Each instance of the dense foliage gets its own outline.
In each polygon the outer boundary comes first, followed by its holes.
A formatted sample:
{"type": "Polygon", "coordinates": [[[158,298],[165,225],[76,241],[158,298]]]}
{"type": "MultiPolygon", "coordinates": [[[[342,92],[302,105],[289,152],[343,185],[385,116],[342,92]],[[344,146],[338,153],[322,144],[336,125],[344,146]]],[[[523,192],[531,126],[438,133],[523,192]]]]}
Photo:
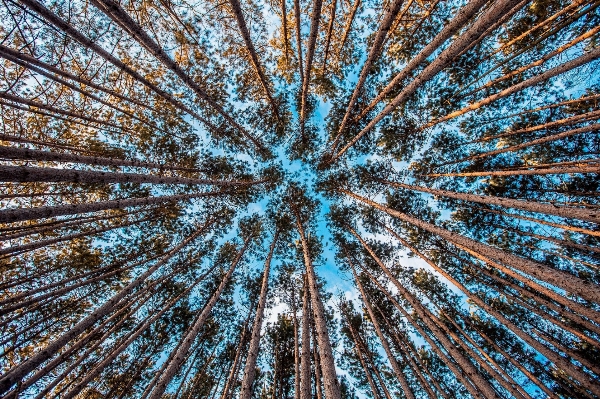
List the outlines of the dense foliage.
{"type": "Polygon", "coordinates": [[[599,0],[214,0],[82,1],[2,0],[0,7],[0,205],[0,395],[6,398],[271,398],[276,399],[427,398],[600,398],[600,163],[599,0]]]}

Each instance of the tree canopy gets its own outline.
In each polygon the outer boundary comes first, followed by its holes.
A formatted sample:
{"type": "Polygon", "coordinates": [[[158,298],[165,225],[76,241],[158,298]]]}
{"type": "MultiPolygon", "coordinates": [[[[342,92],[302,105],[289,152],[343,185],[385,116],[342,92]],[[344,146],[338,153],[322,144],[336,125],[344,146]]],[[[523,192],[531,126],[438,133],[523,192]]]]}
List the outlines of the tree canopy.
{"type": "Polygon", "coordinates": [[[5,398],[276,399],[600,398],[600,51],[600,2],[595,0],[145,0],[1,0],[0,17],[0,395],[5,398]]]}

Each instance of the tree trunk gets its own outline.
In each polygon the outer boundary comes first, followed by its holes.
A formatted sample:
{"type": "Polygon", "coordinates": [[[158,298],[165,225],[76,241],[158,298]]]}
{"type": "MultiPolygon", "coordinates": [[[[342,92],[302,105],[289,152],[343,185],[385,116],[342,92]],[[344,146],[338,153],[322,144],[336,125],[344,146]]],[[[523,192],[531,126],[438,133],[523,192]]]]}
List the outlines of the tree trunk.
{"type": "Polygon", "coordinates": [[[66,235],[62,235],[56,238],[37,241],[25,244],[0,249],[0,259],[5,258],[7,254],[12,257],[31,251],[59,243],[73,240],[84,237],[90,237],[109,231],[139,224],[149,220],[156,219],[156,216],[151,215],[140,219],[120,224],[94,229],[91,231],[87,231],[66,235]]]}
{"type": "Polygon", "coordinates": [[[251,185],[264,183],[264,181],[221,181],[209,179],[200,179],[176,177],[166,177],[143,174],[114,172],[92,171],[87,171],[70,169],[18,166],[0,166],[0,181],[19,182],[69,182],[90,184],[93,183],[138,183],[167,184],[215,185],[224,187],[246,185],[251,185]]]}
{"type": "MultiPolygon", "coordinates": [[[[261,84],[276,117],[278,121],[281,121],[278,108],[273,96],[268,82],[260,62],[253,43],[251,39],[249,30],[248,30],[239,0],[228,0],[245,44],[252,64],[261,84]]],[[[113,0],[100,0],[98,1],[108,2],[113,0]]],[[[286,57],[287,55],[287,41],[286,43],[286,57]]],[[[285,41],[287,38],[287,33],[284,39],[285,41]]],[[[285,0],[280,0],[284,3],[285,3],[285,0]]],[[[285,18],[285,13],[282,17],[285,18]]]]}
{"type": "MultiPolygon", "coordinates": [[[[454,357],[451,353],[452,358],[445,354],[438,345],[416,321],[412,321],[411,324],[430,346],[433,351],[452,372],[456,378],[469,392],[474,398],[480,397],[480,394],[470,380],[467,379],[465,375],[466,373],[462,370],[453,362],[454,357]]],[[[406,311],[391,295],[377,280],[374,276],[369,273],[365,268],[363,271],[388,299],[402,314],[408,321],[414,320],[413,316],[406,311]]],[[[443,347],[447,349],[446,345],[442,343],[443,347]]]]}
{"type": "Polygon", "coordinates": [[[346,315],[348,327],[350,331],[354,342],[354,347],[356,354],[365,373],[365,375],[370,386],[372,392],[375,399],[381,399],[379,392],[366,364],[363,358],[361,349],[359,344],[354,330],[346,315]]]}
{"type": "Polygon", "coordinates": [[[131,334],[128,334],[127,339],[120,344],[117,348],[113,349],[107,357],[106,357],[91,370],[86,372],[84,379],[77,384],[74,388],[69,391],[66,395],[62,396],[63,399],[70,399],[79,394],[84,387],[91,381],[102,373],[102,371],[120,355],[128,347],[157,320],[165,314],[170,309],[182,298],[189,293],[192,289],[212,272],[214,268],[214,266],[176,297],[165,305],[161,310],[151,317],[147,318],[138,324],[131,334]]]}
{"type": "Polygon", "coordinates": [[[600,173],[600,165],[585,163],[587,162],[582,162],[580,166],[545,168],[523,169],[494,171],[474,172],[442,173],[428,174],[427,177],[470,177],[493,176],[510,176],[533,175],[565,174],[577,174],[600,173]]]}
{"type": "Polygon", "coordinates": [[[310,290],[308,286],[308,279],[305,273],[304,278],[303,306],[302,309],[302,351],[301,368],[300,391],[300,399],[311,399],[311,371],[310,367],[311,363],[310,336],[310,290]]]}
{"type": "Polygon", "coordinates": [[[361,0],[355,0],[355,1],[347,21],[346,26],[343,33],[341,43],[338,50],[338,59],[341,58],[341,54],[342,52],[349,35],[353,23],[355,18],[355,16],[361,3],[361,0]]]}
{"type": "Polygon", "coordinates": [[[298,63],[299,73],[301,85],[303,85],[304,79],[303,63],[302,48],[301,25],[301,17],[300,0],[294,0],[295,27],[296,33],[298,63]]]}
{"type": "Polygon", "coordinates": [[[284,51],[286,63],[286,67],[289,62],[289,47],[288,32],[287,19],[286,0],[279,0],[281,1],[282,23],[282,35],[284,43],[284,51]]]}
{"type": "Polygon", "coordinates": [[[7,371],[0,380],[0,393],[5,393],[15,384],[24,379],[24,377],[43,363],[51,358],[73,339],[80,335],[80,334],[99,320],[112,312],[122,299],[132,292],[136,288],[147,280],[147,278],[164,265],[175,255],[182,249],[207,230],[207,228],[213,224],[215,220],[210,220],[200,227],[191,235],[174,248],[165,254],[160,260],[114,295],[106,302],[80,321],[68,331],[50,343],[44,348],[18,365],[7,371]]]}
{"type": "Polygon", "coordinates": [[[178,371],[189,349],[195,340],[204,323],[209,316],[215,304],[216,304],[229,281],[236,267],[242,258],[252,238],[248,238],[239,252],[237,256],[216,290],[211,297],[194,323],[181,342],[181,344],[178,348],[169,364],[164,371],[153,390],[150,394],[148,399],[157,399],[161,398],[168,385],[173,377],[178,371]]]}
{"type": "Polygon", "coordinates": [[[329,399],[340,399],[340,393],[329,336],[327,329],[324,307],[319,296],[317,281],[309,251],[308,244],[298,211],[294,209],[297,227],[301,240],[306,271],[308,284],[310,291],[310,296],[315,322],[321,361],[325,391],[325,396],[329,399]]]}
{"type": "Polygon", "coordinates": [[[81,112],[69,111],[61,109],[35,101],[24,98],[5,92],[0,92],[0,98],[32,107],[45,110],[57,114],[66,116],[70,118],[77,118],[89,122],[112,127],[116,129],[123,130],[133,133],[133,131],[124,127],[105,120],[101,120],[87,115],[81,112]]]}
{"type": "MultiPolygon", "coordinates": [[[[170,94],[159,88],[121,61],[103,49],[92,40],[88,38],[36,0],[23,0],[21,3],[37,13],[52,25],[56,26],[59,30],[64,32],[85,47],[95,52],[101,57],[123,71],[134,79],[142,84],[172,105],[176,108],[190,115],[207,126],[213,132],[220,130],[210,122],[180,102],[174,99],[170,94]]],[[[134,21],[132,26],[138,25],[134,21]]]]}
{"type": "Polygon", "coordinates": [[[294,327],[294,399],[300,399],[300,356],[299,347],[298,326],[298,322],[296,302],[295,287],[295,281],[292,281],[292,307],[294,327]]]}
{"type": "Polygon", "coordinates": [[[369,298],[366,294],[357,274],[354,266],[349,256],[347,254],[347,258],[353,274],[358,288],[364,300],[363,301],[375,330],[378,337],[382,345],[396,377],[400,383],[405,397],[409,399],[416,399],[404,374],[404,373],[393,354],[377,320],[370,303],[369,298]]]}
{"type": "Polygon", "coordinates": [[[256,363],[259,353],[260,336],[266,303],[268,288],[268,284],[271,260],[278,240],[279,233],[276,229],[265,263],[261,288],[259,300],[253,325],[249,349],[244,370],[244,374],[240,394],[240,399],[250,399],[252,394],[252,388],[255,376],[256,363]]]}
{"type": "Polygon", "coordinates": [[[247,319],[242,330],[236,350],[233,363],[228,377],[224,388],[221,394],[221,399],[229,399],[232,395],[231,396],[232,391],[235,387],[237,376],[238,366],[241,362],[242,355],[242,351],[245,345],[247,327],[250,319],[250,313],[247,319]]]}
{"type": "Polygon", "coordinates": [[[328,27],[325,46],[323,61],[323,75],[325,75],[327,70],[327,61],[329,53],[331,40],[331,36],[333,31],[335,20],[337,4],[337,0],[332,0],[329,25],[328,27]]]}
{"type": "Polygon", "coordinates": [[[457,32],[487,3],[487,0],[475,0],[469,2],[459,10],[456,14],[432,40],[414,57],[407,64],[390,82],[364,110],[360,114],[356,119],[361,119],[389,94],[421,64],[437,49],[445,42],[457,32]]]}
{"type": "Polygon", "coordinates": [[[36,140],[29,139],[17,136],[0,133],[0,140],[9,142],[28,143],[53,148],[57,148],[71,151],[94,154],[99,157],[101,154],[85,149],[67,145],[52,142],[36,140]]]}
{"type": "Polygon", "coordinates": [[[435,189],[385,180],[378,180],[382,183],[398,188],[403,188],[408,190],[424,192],[436,196],[441,196],[469,202],[473,202],[499,206],[507,208],[513,208],[531,212],[557,216],[569,219],[578,219],[595,223],[600,223],[600,212],[594,210],[562,207],[530,201],[517,200],[509,198],[461,193],[447,190],[435,189]]]}
{"type": "Polygon", "coordinates": [[[339,190],[358,200],[392,216],[409,223],[417,227],[437,235],[453,243],[470,249],[475,252],[507,264],[534,277],[577,294],[583,298],[592,302],[600,302],[600,292],[595,288],[595,284],[586,281],[572,275],[572,274],[551,268],[534,261],[529,260],[479,242],[469,238],[423,221],[419,219],[383,206],[366,198],[357,195],[344,189],[339,190]]]}
{"type": "Polygon", "coordinates": [[[301,129],[303,129],[304,122],[306,117],[305,112],[308,93],[309,89],[312,65],[316,44],[321,16],[321,11],[323,0],[313,0],[311,24],[308,45],[304,79],[302,83],[300,118],[301,129]]]}
{"type": "Polygon", "coordinates": [[[5,146],[0,146],[0,157],[7,159],[14,159],[48,161],[88,164],[89,165],[114,166],[114,167],[125,166],[144,168],[155,168],[161,171],[167,170],[195,172],[199,173],[198,169],[180,167],[136,160],[127,160],[115,158],[109,158],[97,156],[88,156],[46,151],[24,148],[5,146]]]}
{"type": "Polygon", "coordinates": [[[151,205],[174,201],[206,197],[212,197],[225,194],[225,192],[206,192],[204,193],[186,194],[152,197],[114,200],[91,203],[50,206],[46,206],[34,208],[0,210],[0,223],[7,223],[46,218],[51,218],[59,216],[70,215],[94,212],[111,209],[123,209],[129,207],[151,205]]]}
{"type": "Polygon", "coordinates": [[[514,145],[495,150],[469,156],[440,166],[444,166],[444,165],[460,163],[472,160],[480,159],[499,154],[509,152],[513,152],[525,148],[558,140],[572,136],[585,133],[592,131],[596,131],[600,130],[600,125],[598,123],[559,133],[553,134],[519,144],[514,145]]]}
{"type": "Polygon", "coordinates": [[[403,4],[404,0],[390,0],[387,6],[381,22],[372,43],[366,60],[362,68],[357,82],[355,86],[347,107],[343,118],[338,129],[338,134],[332,145],[334,151],[350,117],[350,115],[357,100],[362,91],[363,86],[370,72],[373,65],[377,60],[381,54],[386,37],[403,4]]]}

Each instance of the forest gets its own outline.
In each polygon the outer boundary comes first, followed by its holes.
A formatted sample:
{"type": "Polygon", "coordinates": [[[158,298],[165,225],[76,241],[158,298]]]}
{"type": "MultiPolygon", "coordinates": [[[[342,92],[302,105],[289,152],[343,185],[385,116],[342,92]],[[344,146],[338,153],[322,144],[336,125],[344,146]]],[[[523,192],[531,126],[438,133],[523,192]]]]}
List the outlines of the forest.
{"type": "Polygon", "coordinates": [[[0,397],[10,399],[251,399],[600,399],[600,158],[600,0],[0,0],[0,397]]]}

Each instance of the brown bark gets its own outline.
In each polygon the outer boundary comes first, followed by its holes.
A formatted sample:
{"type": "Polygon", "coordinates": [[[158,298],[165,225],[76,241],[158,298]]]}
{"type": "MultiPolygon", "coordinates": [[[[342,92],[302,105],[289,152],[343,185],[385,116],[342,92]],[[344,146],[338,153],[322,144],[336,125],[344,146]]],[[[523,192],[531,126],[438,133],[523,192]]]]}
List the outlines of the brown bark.
{"type": "Polygon", "coordinates": [[[594,124],[546,136],[519,144],[514,145],[495,150],[473,155],[445,164],[443,165],[454,164],[484,158],[507,152],[512,152],[526,148],[559,140],[576,135],[599,130],[600,128],[600,124],[594,124]]]}
{"type": "Polygon", "coordinates": [[[303,62],[302,49],[301,24],[301,17],[300,0],[294,0],[295,27],[296,35],[297,48],[298,66],[301,85],[303,84],[304,80],[303,62]]]}
{"type": "Polygon", "coordinates": [[[115,167],[124,166],[144,168],[155,168],[161,170],[173,170],[193,172],[197,172],[197,169],[181,167],[137,160],[129,160],[114,158],[109,158],[101,156],[91,156],[79,155],[61,152],[55,152],[7,146],[0,146],[0,157],[8,159],[17,159],[42,161],[71,162],[92,165],[113,166],[115,167]]]}
{"type": "MultiPolygon", "coordinates": [[[[239,0],[228,0],[245,44],[249,57],[273,111],[278,121],[281,121],[277,105],[272,95],[269,83],[260,62],[255,48],[250,36],[239,0]]],[[[287,55],[287,33],[285,37],[286,49],[286,57],[287,55]]],[[[113,0],[98,0],[106,2],[113,0]]],[[[283,5],[286,0],[281,0],[283,5]]],[[[285,10],[282,18],[285,18],[285,10]]]]}
{"type": "Polygon", "coordinates": [[[241,333],[239,337],[238,343],[235,354],[233,363],[230,370],[225,386],[221,394],[221,399],[228,399],[232,396],[235,385],[237,381],[238,369],[240,363],[242,358],[242,351],[245,346],[246,340],[247,325],[248,325],[250,318],[249,314],[248,317],[244,325],[241,333]]]}
{"type": "Polygon", "coordinates": [[[578,219],[590,222],[600,223],[600,212],[593,210],[568,207],[560,207],[548,204],[500,197],[461,193],[447,190],[435,189],[385,180],[380,180],[380,182],[397,188],[423,192],[436,196],[441,196],[471,202],[481,203],[489,205],[494,205],[509,208],[518,209],[531,212],[557,216],[569,219],[578,219]]]}
{"type": "Polygon", "coordinates": [[[355,332],[348,317],[346,316],[347,321],[346,321],[348,328],[351,333],[352,338],[354,342],[354,348],[358,359],[365,373],[365,375],[370,386],[372,392],[375,399],[381,399],[380,395],[375,383],[369,370],[363,358],[362,352],[355,332]]]}
{"type": "Polygon", "coordinates": [[[265,263],[261,288],[260,295],[251,334],[250,344],[244,370],[244,374],[239,399],[250,399],[255,375],[256,363],[259,353],[260,336],[266,303],[268,288],[268,283],[271,260],[277,243],[279,232],[275,231],[274,237],[269,250],[265,263]]]}
{"type": "Polygon", "coordinates": [[[363,271],[369,278],[401,313],[411,324],[430,346],[433,351],[440,359],[451,371],[459,382],[461,382],[464,386],[474,398],[481,397],[475,386],[466,378],[465,373],[453,362],[452,358],[445,354],[438,345],[419,324],[419,323],[413,320],[413,316],[406,311],[377,280],[374,276],[365,269],[363,271]]]}
{"type": "Polygon", "coordinates": [[[251,185],[264,183],[264,181],[221,181],[209,179],[200,179],[176,177],[171,177],[155,176],[147,174],[95,171],[89,171],[70,169],[47,168],[43,167],[11,166],[6,166],[2,165],[0,168],[0,181],[21,182],[55,182],[92,183],[137,183],[170,184],[213,185],[228,187],[235,186],[251,185]]]}
{"type": "Polygon", "coordinates": [[[47,141],[34,140],[22,137],[14,136],[15,135],[0,134],[0,140],[4,141],[13,142],[26,143],[38,145],[53,148],[58,148],[64,150],[93,154],[96,156],[101,156],[101,154],[94,152],[90,151],[86,149],[76,147],[47,141]]]}
{"type": "Polygon", "coordinates": [[[338,50],[338,59],[340,58],[345,44],[349,35],[356,14],[361,3],[361,0],[355,0],[354,4],[350,12],[342,37],[341,43],[338,50]]]}
{"type": "Polygon", "coordinates": [[[588,31],[540,58],[540,59],[534,62],[513,70],[510,72],[487,83],[463,95],[465,97],[490,87],[535,67],[540,66],[552,58],[560,54],[579,43],[591,37],[600,31],[600,26],[599,26],[588,30],[588,31]]]}
{"type": "Polygon", "coordinates": [[[302,313],[302,350],[301,367],[300,390],[300,399],[311,399],[311,361],[310,357],[311,353],[310,345],[310,291],[306,274],[304,276],[304,287],[302,313]]]}
{"type": "Polygon", "coordinates": [[[279,0],[281,1],[282,23],[282,35],[284,43],[284,51],[286,63],[286,66],[289,62],[289,47],[287,19],[286,0],[279,0]]]}
{"type": "Polygon", "coordinates": [[[149,395],[149,399],[159,399],[162,395],[173,377],[178,371],[189,349],[195,340],[200,330],[209,316],[215,304],[216,304],[229,281],[236,267],[241,260],[250,242],[251,238],[247,238],[232,265],[223,278],[217,289],[213,294],[208,302],[204,307],[192,326],[185,335],[168,365],[158,380],[153,390],[149,395]]]}
{"type": "Polygon", "coordinates": [[[0,223],[6,223],[45,218],[50,218],[60,216],[94,212],[103,210],[114,209],[123,209],[129,207],[150,205],[187,199],[216,196],[226,194],[225,192],[205,192],[207,193],[187,194],[141,198],[126,199],[89,203],[52,206],[46,206],[34,208],[0,210],[0,223]]]}
{"type": "Polygon", "coordinates": [[[295,281],[292,281],[292,308],[294,327],[294,388],[294,399],[300,399],[300,354],[299,350],[298,323],[295,289],[295,281]]]}
{"type": "Polygon", "coordinates": [[[180,294],[170,301],[158,312],[152,316],[143,320],[133,330],[134,332],[128,335],[126,339],[115,348],[100,362],[91,370],[88,371],[83,379],[72,389],[68,393],[62,397],[65,399],[70,399],[77,395],[88,383],[101,374],[104,369],[111,363],[130,345],[157,320],[165,314],[170,309],[182,298],[186,295],[209,274],[213,271],[214,266],[190,285],[180,294]]]}
{"type": "Polygon", "coordinates": [[[335,20],[337,4],[337,0],[332,0],[331,8],[329,25],[328,26],[325,46],[322,71],[323,75],[325,75],[327,71],[327,61],[329,53],[332,33],[333,31],[335,20]]]}
{"type": "Polygon", "coordinates": [[[7,247],[8,248],[0,248],[0,260],[6,257],[5,255],[15,256],[41,248],[67,241],[71,241],[80,238],[94,236],[105,232],[130,226],[139,224],[149,220],[155,219],[155,216],[150,215],[140,219],[114,225],[94,229],[90,231],[86,231],[67,235],[62,235],[59,237],[43,240],[36,241],[20,245],[7,247]]]}
{"type": "Polygon", "coordinates": [[[321,11],[323,0],[313,0],[311,23],[310,33],[309,34],[305,70],[304,79],[302,83],[301,96],[301,103],[300,116],[301,130],[306,117],[305,111],[310,82],[311,72],[314,55],[318,33],[321,16],[321,11]]]}
{"type": "Polygon", "coordinates": [[[600,173],[600,165],[590,164],[586,162],[582,162],[580,166],[562,167],[549,168],[529,169],[503,170],[495,171],[473,172],[445,173],[437,173],[425,175],[428,177],[469,177],[492,176],[510,176],[533,175],[565,174],[577,174],[600,173]]]}
{"type": "Polygon", "coordinates": [[[39,60],[31,55],[25,54],[0,44],[0,56],[10,60],[21,60],[29,64],[39,67],[55,74],[103,92],[121,100],[127,101],[150,110],[153,108],[141,101],[127,97],[116,92],[94,83],[89,80],[62,70],[42,61],[39,60]]]}
{"type": "Polygon", "coordinates": [[[80,321],[68,331],[50,343],[44,348],[18,365],[7,371],[0,380],[0,392],[5,393],[15,384],[22,379],[28,374],[46,361],[50,359],[55,355],[66,345],[99,320],[112,312],[121,300],[143,283],[155,272],[168,262],[173,256],[207,230],[214,220],[210,220],[200,227],[191,235],[174,248],[168,252],[156,263],[114,295],[102,305],[97,308],[91,313],[80,321]]]}
{"type": "Polygon", "coordinates": [[[293,209],[296,220],[296,224],[302,245],[303,253],[312,308],[315,322],[321,361],[325,391],[325,396],[329,399],[340,399],[340,393],[330,341],[326,323],[324,307],[319,294],[316,277],[309,251],[308,244],[298,211],[293,209]]]}
{"type": "Polygon", "coordinates": [[[204,124],[212,131],[220,130],[210,122],[180,102],[174,99],[170,94],[159,88],[154,84],[149,81],[140,74],[112,55],[81,33],[67,22],[62,19],[36,0],[23,0],[21,3],[37,13],[50,23],[74,39],[86,48],[88,48],[130,76],[135,80],[141,83],[165,100],[178,109],[192,116],[199,121],[204,124]]]}
{"type": "Polygon", "coordinates": [[[80,88],[73,84],[52,74],[47,72],[43,69],[28,63],[18,58],[2,52],[1,46],[0,49],[0,56],[1,56],[27,69],[45,77],[93,100],[112,109],[144,124],[165,134],[169,134],[169,133],[147,120],[139,117],[130,112],[119,107],[110,102],[99,97],[98,96],[80,88]]]}
{"type": "Polygon", "coordinates": [[[315,388],[317,399],[323,399],[322,384],[321,365],[318,346],[315,328],[314,319],[315,318],[311,317],[311,327],[312,347],[312,351],[314,362],[314,374],[315,378],[314,380],[315,388]]]}
{"type": "Polygon", "coordinates": [[[105,120],[101,120],[87,115],[81,112],[72,111],[68,111],[61,109],[35,101],[24,98],[5,92],[0,92],[0,98],[10,101],[22,104],[39,109],[42,109],[57,114],[66,116],[70,118],[77,118],[85,121],[99,124],[105,126],[109,126],[116,129],[120,129],[131,132],[131,130],[122,126],[113,123],[105,120]]]}

